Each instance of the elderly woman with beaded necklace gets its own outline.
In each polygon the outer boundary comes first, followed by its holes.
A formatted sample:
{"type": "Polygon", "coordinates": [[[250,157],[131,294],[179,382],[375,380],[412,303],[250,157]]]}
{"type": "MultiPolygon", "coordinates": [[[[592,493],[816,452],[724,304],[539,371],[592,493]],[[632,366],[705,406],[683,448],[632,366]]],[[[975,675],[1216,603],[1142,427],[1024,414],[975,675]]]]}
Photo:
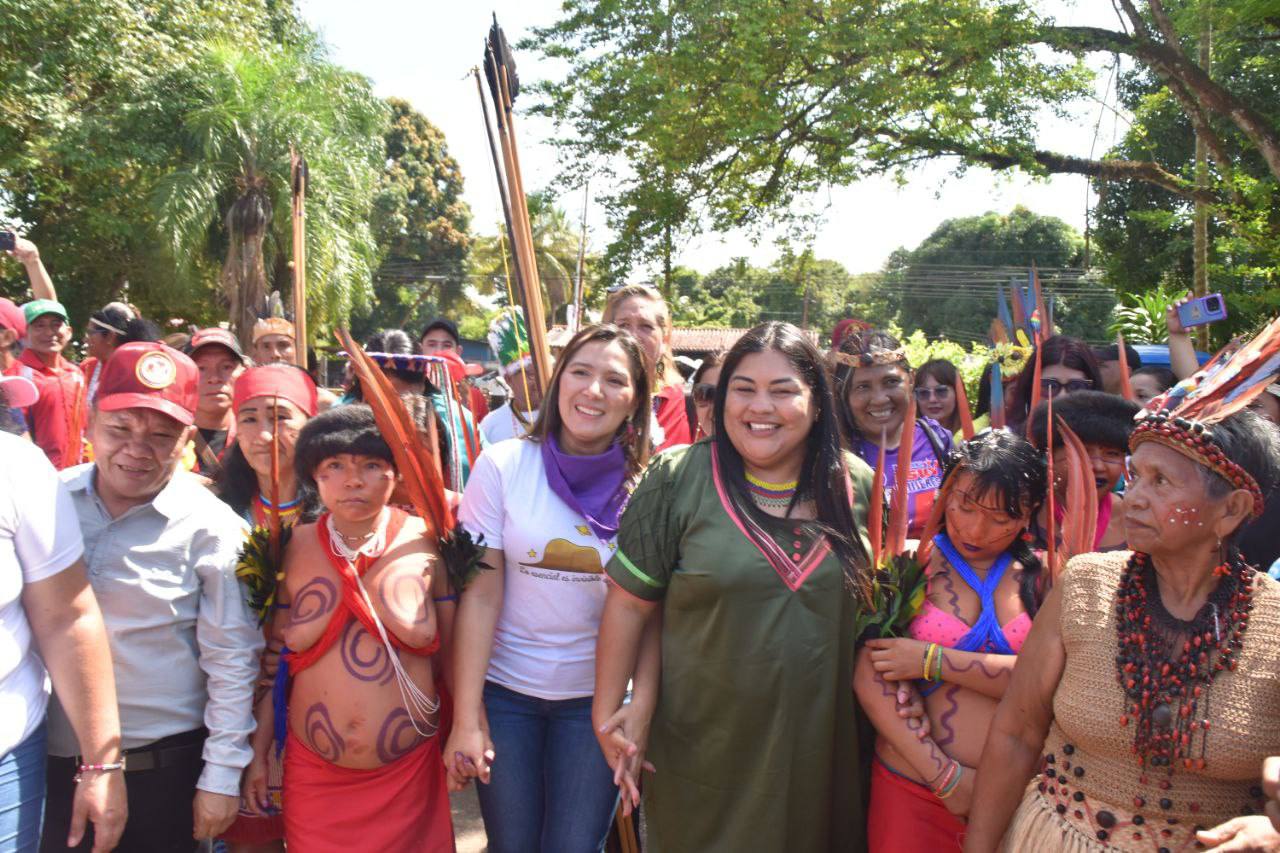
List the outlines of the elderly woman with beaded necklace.
{"type": "Polygon", "coordinates": [[[1258,371],[1280,348],[1279,320],[1257,339],[1154,402],[1129,439],[1132,453],[1124,513],[1129,552],[1081,555],[1071,562],[1038,614],[991,729],[979,769],[965,850],[993,851],[1001,841],[1011,850],[1182,850],[1227,843],[1225,849],[1277,849],[1280,839],[1261,812],[1266,804],[1258,780],[1262,757],[1280,751],[1280,650],[1272,640],[1280,626],[1280,585],[1245,563],[1236,545],[1239,534],[1280,480],[1280,433],[1243,407],[1266,386],[1258,371]]]}

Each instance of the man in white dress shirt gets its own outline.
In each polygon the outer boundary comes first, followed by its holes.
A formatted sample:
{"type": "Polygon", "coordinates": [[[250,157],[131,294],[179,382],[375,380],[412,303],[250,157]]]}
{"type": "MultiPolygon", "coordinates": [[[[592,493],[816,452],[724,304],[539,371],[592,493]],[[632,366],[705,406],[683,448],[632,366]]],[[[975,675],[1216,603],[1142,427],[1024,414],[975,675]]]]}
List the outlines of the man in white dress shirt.
{"type": "MultiPolygon", "coordinates": [[[[244,523],[193,476],[177,469],[193,430],[198,371],[190,358],[159,343],[132,343],[121,346],[103,368],[89,430],[96,462],[62,471],[80,523],[90,581],[102,609],[109,637],[119,705],[129,813],[120,847],[134,852],[196,850],[199,840],[218,836],[236,817],[241,773],[251,758],[252,702],[263,640],[245,602],[234,572],[244,523]]],[[[43,850],[65,849],[77,745],[59,705],[50,706],[48,793],[43,850]]]]}

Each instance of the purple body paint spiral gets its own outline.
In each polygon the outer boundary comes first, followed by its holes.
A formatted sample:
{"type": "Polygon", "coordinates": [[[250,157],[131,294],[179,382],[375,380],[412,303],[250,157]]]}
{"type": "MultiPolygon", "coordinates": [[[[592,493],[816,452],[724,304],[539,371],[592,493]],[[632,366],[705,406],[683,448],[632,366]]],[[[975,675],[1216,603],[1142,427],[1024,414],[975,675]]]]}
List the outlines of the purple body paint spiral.
{"type": "Polygon", "coordinates": [[[313,751],[326,760],[335,763],[339,760],[345,749],[345,743],[332,722],[329,711],[323,703],[314,703],[306,712],[304,719],[304,728],[313,751]]]}
{"type": "Polygon", "coordinates": [[[332,612],[338,600],[337,586],[325,577],[316,577],[303,586],[293,601],[291,624],[298,625],[312,622],[332,612]]]}
{"type": "Polygon", "coordinates": [[[412,751],[422,741],[421,737],[415,729],[409,714],[404,708],[396,708],[388,715],[379,732],[376,746],[379,759],[385,763],[391,763],[412,751]]]}
{"type": "Polygon", "coordinates": [[[427,609],[422,603],[430,596],[427,584],[423,576],[412,574],[388,575],[383,577],[379,585],[379,594],[383,602],[391,612],[410,624],[417,625],[425,622],[429,619],[427,609]]]}
{"type": "Polygon", "coordinates": [[[339,644],[342,663],[349,674],[358,680],[380,684],[388,683],[393,677],[393,669],[390,657],[380,640],[370,635],[358,621],[352,620],[344,631],[339,644]]]}

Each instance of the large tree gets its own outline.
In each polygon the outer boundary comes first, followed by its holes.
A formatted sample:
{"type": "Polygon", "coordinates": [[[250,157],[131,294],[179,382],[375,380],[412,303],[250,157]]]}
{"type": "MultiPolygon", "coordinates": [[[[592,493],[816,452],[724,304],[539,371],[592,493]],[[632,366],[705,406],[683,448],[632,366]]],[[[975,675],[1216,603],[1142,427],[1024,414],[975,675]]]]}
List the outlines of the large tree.
{"type": "Polygon", "coordinates": [[[384,135],[385,164],[373,204],[372,229],[384,257],[374,279],[374,299],[368,313],[358,317],[354,327],[360,334],[384,327],[419,329],[437,310],[455,310],[466,304],[466,260],[474,238],[470,236],[471,211],[462,197],[464,181],[458,164],[450,153],[443,133],[405,100],[389,98],[390,116],[384,135]]]}
{"type": "MultiPolygon", "coordinates": [[[[130,0],[7,0],[0,8],[0,211],[37,242],[76,324],[106,300],[127,298],[158,318],[175,312],[193,320],[213,320],[217,315],[205,285],[181,286],[174,280],[172,259],[153,228],[150,190],[167,167],[175,142],[170,121],[140,121],[141,115],[155,116],[176,104],[176,92],[155,91],[152,84],[210,43],[225,40],[253,50],[291,41],[305,33],[287,0],[155,0],[144,5],[130,0]]],[[[26,285],[18,266],[0,261],[1,284],[7,294],[22,299],[26,285]]],[[[201,270],[204,281],[216,275],[216,267],[201,270]]]]}
{"type": "Polygon", "coordinates": [[[529,43],[568,65],[564,78],[543,85],[543,108],[567,128],[562,144],[571,170],[614,168],[618,188],[607,200],[612,221],[626,225],[615,243],[632,260],[657,251],[653,240],[697,217],[720,229],[770,222],[795,210],[795,200],[828,184],[847,184],[867,175],[904,170],[926,159],[949,158],[963,167],[1018,168],[1035,175],[1079,174],[1112,181],[1140,181],[1182,198],[1201,198],[1227,220],[1253,220],[1268,191],[1243,192],[1235,164],[1241,157],[1259,161],[1269,188],[1280,179],[1280,102],[1245,90],[1193,60],[1195,36],[1208,24],[1215,30],[1215,49],[1253,51],[1256,72],[1274,80],[1277,69],[1274,44],[1258,38],[1259,29],[1275,34],[1273,4],[1240,0],[1119,0],[1120,24],[1115,28],[1060,24],[1031,0],[912,0],[888,5],[855,0],[713,0],[694,4],[655,0],[568,0],[562,20],[537,30],[529,43]],[[1208,142],[1214,166],[1207,186],[1199,188],[1186,168],[1148,156],[1098,158],[1039,139],[1035,129],[1045,113],[1062,114],[1094,93],[1094,74],[1085,59],[1116,54],[1146,70],[1208,142]],[[659,179],[679,190],[683,205],[642,207],[655,195],[644,186],[659,179]]]}
{"type": "Polygon", "coordinates": [[[1007,215],[994,213],[946,220],[914,250],[897,250],[887,264],[882,287],[896,304],[897,322],[905,329],[920,329],[929,337],[943,336],[966,341],[984,341],[996,312],[996,294],[1002,285],[1008,294],[1014,281],[1026,285],[1031,265],[1039,267],[1045,293],[1054,295],[1055,324],[1068,333],[1095,341],[1105,340],[1108,317],[1116,302],[1113,292],[1078,269],[1083,245],[1081,234],[1060,219],[1041,215],[1017,206],[1007,215]]]}
{"type": "Polygon", "coordinates": [[[180,147],[172,170],[161,179],[155,192],[159,229],[178,262],[179,275],[215,258],[221,261],[221,286],[240,336],[246,340],[269,291],[290,289],[291,222],[290,148],[296,148],[307,160],[307,301],[312,325],[345,320],[353,305],[366,302],[378,252],[368,223],[372,201],[384,160],[385,103],[375,97],[366,79],[329,63],[317,42],[304,43],[266,51],[248,51],[229,45],[212,45],[158,86],[165,90],[179,85],[183,101],[175,116],[180,147]]]}

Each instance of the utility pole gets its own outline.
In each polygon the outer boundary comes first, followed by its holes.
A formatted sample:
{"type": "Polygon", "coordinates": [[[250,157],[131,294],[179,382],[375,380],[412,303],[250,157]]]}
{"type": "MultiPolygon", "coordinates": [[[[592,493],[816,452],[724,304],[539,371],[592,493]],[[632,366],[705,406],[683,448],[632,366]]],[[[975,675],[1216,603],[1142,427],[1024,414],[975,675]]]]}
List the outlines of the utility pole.
{"type": "Polygon", "coordinates": [[[570,332],[575,335],[582,325],[582,313],[584,308],[583,289],[583,284],[585,257],[585,248],[587,237],[587,218],[589,198],[589,179],[584,186],[584,197],[582,213],[580,224],[580,243],[578,252],[574,290],[572,315],[569,319],[570,332]]]}

